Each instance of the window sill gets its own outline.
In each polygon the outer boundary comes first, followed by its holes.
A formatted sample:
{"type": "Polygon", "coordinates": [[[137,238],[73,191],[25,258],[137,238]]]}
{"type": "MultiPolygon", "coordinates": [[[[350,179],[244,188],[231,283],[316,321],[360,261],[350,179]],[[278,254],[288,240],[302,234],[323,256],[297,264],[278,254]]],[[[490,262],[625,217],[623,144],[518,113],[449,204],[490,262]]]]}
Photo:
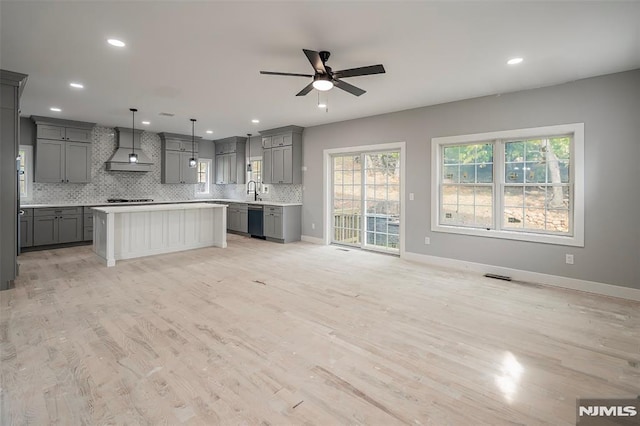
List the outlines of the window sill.
{"type": "Polygon", "coordinates": [[[433,232],[451,233],[463,235],[515,240],[528,242],[580,247],[584,247],[584,237],[579,235],[568,236],[541,234],[522,232],[517,232],[502,230],[471,228],[465,228],[453,226],[435,225],[431,227],[433,232]]]}

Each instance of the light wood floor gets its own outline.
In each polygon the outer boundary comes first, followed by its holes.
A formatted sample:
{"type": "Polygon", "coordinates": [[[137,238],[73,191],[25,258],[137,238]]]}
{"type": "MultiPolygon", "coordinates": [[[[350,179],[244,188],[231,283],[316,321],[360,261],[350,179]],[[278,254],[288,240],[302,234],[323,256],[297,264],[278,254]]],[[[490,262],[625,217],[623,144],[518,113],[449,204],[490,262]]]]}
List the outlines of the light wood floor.
{"type": "Polygon", "coordinates": [[[282,245],[230,235],[228,249],[211,248],[120,262],[113,269],[102,266],[87,246],[37,252],[21,255],[22,274],[14,289],[0,293],[1,424],[71,425],[116,424],[242,424],[253,425],[313,424],[322,425],[357,424],[380,425],[405,424],[575,424],[575,397],[628,397],[640,394],[640,304],[552,288],[493,280],[461,272],[432,268],[383,255],[301,243],[282,245]]]}

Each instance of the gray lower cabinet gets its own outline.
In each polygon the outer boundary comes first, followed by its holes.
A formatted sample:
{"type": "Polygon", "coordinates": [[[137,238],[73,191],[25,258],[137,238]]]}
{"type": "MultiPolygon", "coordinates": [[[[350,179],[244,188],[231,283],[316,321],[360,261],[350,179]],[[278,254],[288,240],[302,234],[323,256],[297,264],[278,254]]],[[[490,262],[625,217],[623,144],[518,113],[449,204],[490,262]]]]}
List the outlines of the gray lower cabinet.
{"type": "Polygon", "coordinates": [[[248,233],[248,208],[247,204],[243,204],[229,203],[227,210],[227,230],[242,233],[248,233]]]}
{"type": "Polygon", "coordinates": [[[285,243],[301,240],[301,206],[264,206],[264,213],[263,224],[264,232],[264,236],[269,240],[285,243]]]}
{"type": "Polygon", "coordinates": [[[46,208],[34,209],[33,224],[33,245],[36,246],[74,242],[83,241],[84,236],[83,229],[83,207],[69,207],[67,208],[46,208]]]}
{"type": "Polygon", "coordinates": [[[33,246],[33,209],[22,209],[20,217],[20,248],[25,248],[33,246]]]}
{"type": "Polygon", "coordinates": [[[35,161],[35,181],[45,183],[87,183],[91,181],[91,164],[92,146],[88,143],[42,139],[38,139],[36,144],[35,161]]]}
{"type": "Polygon", "coordinates": [[[83,241],[93,241],[93,214],[90,207],[83,207],[83,241]]]}

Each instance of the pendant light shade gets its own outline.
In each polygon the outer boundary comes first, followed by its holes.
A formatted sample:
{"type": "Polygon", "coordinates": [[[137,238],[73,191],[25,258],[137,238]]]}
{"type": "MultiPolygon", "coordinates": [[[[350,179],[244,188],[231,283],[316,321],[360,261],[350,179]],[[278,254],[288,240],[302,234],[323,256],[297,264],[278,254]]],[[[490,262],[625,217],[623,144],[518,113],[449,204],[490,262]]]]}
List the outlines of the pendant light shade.
{"type": "Polygon", "coordinates": [[[138,161],[138,156],[135,152],[135,114],[138,110],[135,108],[129,108],[132,113],[132,151],[129,155],[129,162],[133,164],[137,163],[138,161]]]}
{"type": "Polygon", "coordinates": [[[189,167],[194,169],[197,165],[197,160],[195,157],[195,129],[194,131],[196,119],[190,119],[192,123],[192,156],[189,160],[189,167]]]}
{"type": "Polygon", "coordinates": [[[250,137],[251,139],[251,134],[247,134],[248,138],[247,142],[249,146],[248,155],[247,172],[251,172],[252,170],[251,159],[250,150],[251,142],[250,137]]]}

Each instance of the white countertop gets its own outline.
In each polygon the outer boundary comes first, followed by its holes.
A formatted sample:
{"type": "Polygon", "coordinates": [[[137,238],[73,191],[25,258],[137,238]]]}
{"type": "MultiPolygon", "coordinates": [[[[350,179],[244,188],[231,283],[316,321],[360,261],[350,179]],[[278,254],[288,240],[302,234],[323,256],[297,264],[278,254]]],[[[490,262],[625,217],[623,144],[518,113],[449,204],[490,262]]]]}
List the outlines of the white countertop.
{"type": "Polygon", "coordinates": [[[21,208],[41,208],[64,207],[84,207],[111,206],[153,205],[168,204],[193,203],[220,202],[229,203],[236,203],[262,205],[279,206],[301,206],[301,203],[287,203],[267,200],[259,201],[236,200],[230,199],[193,199],[191,200],[159,201],[147,202],[125,203],[61,203],[39,204],[21,204],[21,208]]]}
{"type": "Polygon", "coordinates": [[[92,207],[92,210],[107,213],[124,213],[131,212],[154,211],[185,210],[185,209],[226,208],[227,205],[206,203],[201,202],[199,203],[190,203],[166,204],[128,205],[92,207]]]}

